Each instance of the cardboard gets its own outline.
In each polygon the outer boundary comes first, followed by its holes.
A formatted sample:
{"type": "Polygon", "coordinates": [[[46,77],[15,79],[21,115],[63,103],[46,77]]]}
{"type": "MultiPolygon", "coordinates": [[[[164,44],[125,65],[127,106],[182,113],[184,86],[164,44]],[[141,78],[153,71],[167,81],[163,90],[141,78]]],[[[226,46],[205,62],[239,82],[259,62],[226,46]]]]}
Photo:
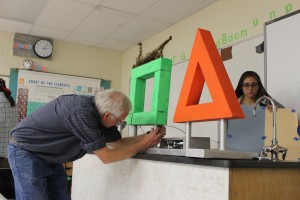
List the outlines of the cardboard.
{"type": "MultiPolygon", "coordinates": [[[[300,139],[299,141],[294,139],[295,138],[299,138],[299,135],[297,134],[298,120],[297,112],[291,109],[279,108],[276,113],[276,129],[278,144],[279,146],[284,147],[288,149],[286,157],[286,160],[289,160],[298,161],[300,157],[300,139]]],[[[265,146],[270,146],[272,143],[273,135],[274,131],[273,126],[273,113],[267,110],[265,116],[265,133],[266,137],[265,142],[265,146]]],[[[279,159],[282,160],[282,154],[281,152],[278,156],[279,159]]],[[[268,157],[270,157],[270,153],[268,153],[268,157]]]]}

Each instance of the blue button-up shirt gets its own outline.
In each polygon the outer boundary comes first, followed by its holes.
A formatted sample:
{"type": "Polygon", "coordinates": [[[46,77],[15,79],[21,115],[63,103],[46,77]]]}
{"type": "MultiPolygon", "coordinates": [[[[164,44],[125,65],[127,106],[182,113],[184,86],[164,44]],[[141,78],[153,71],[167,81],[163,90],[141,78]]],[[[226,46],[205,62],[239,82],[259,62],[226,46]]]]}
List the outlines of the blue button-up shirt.
{"type": "Polygon", "coordinates": [[[48,161],[57,163],[73,161],[80,158],[88,152],[91,153],[106,146],[106,142],[113,142],[121,139],[121,135],[115,126],[107,128],[101,123],[101,119],[95,105],[95,100],[93,96],[73,95],[64,95],[55,99],[41,107],[21,121],[11,133],[11,135],[17,143],[19,145],[26,150],[31,152],[48,161]]]}

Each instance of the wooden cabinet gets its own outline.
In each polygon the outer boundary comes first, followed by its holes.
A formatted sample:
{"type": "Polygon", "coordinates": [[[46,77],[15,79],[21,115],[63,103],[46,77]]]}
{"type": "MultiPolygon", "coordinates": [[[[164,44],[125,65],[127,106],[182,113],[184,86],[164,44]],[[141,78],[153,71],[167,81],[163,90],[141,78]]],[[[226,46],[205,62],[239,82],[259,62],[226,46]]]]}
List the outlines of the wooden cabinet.
{"type": "Polygon", "coordinates": [[[229,200],[258,200],[262,199],[277,200],[294,200],[299,199],[300,191],[300,169],[286,168],[230,168],[229,179],[229,200]]]}

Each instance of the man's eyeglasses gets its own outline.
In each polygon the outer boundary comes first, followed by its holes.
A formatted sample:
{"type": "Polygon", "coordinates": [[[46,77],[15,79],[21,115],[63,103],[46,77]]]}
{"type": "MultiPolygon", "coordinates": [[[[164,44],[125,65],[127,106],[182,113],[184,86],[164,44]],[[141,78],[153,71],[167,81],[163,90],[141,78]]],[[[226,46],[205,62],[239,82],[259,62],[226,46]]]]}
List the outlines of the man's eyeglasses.
{"type": "Polygon", "coordinates": [[[111,116],[117,120],[117,125],[121,125],[125,122],[127,121],[123,120],[122,120],[117,117],[113,114],[111,112],[110,116],[111,116]]]}
{"type": "Polygon", "coordinates": [[[251,88],[249,87],[254,88],[258,86],[258,83],[254,82],[254,83],[249,84],[251,83],[244,83],[243,86],[245,88],[251,88]]]}

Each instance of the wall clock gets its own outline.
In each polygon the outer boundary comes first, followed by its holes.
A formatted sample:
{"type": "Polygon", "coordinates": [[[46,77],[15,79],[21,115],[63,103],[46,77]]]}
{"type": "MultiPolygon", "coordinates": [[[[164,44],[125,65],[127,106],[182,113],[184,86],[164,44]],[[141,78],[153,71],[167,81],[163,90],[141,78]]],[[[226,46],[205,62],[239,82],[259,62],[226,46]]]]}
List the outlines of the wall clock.
{"type": "Polygon", "coordinates": [[[53,47],[52,43],[49,40],[45,39],[41,39],[39,40],[35,43],[33,48],[36,55],[41,58],[47,58],[51,56],[53,51],[53,47]]]}

